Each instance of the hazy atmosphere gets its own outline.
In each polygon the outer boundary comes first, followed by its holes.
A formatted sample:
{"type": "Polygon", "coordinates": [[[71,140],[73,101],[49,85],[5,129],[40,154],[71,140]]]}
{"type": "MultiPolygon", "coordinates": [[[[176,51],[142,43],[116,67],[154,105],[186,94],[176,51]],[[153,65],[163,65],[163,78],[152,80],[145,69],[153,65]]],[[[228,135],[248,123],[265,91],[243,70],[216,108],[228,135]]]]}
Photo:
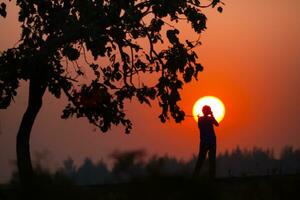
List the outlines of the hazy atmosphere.
{"type": "MultiPolygon", "coordinates": [[[[218,140],[217,149],[218,153],[234,149],[238,146],[244,148],[261,147],[265,149],[269,148],[278,153],[283,146],[290,145],[296,148],[300,148],[300,78],[300,59],[299,55],[300,39],[300,0],[224,0],[225,5],[223,13],[219,13],[215,10],[207,9],[207,29],[201,36],[202,45],[197,49],[200,61],[204,67],[204,71],[200,73],[199,80],[185,85],[182,94],[180,104],[186,114],[191,115],[193,105],[200,97],[210,95],[216,96],[222,100],[226,108],[225,116],[219,127],[215,129],[218,140]]],[[[144,149],[148,154],[169,155],[187,160],[198,151],[199,135],[197,124],[192,118],[186,118],[181,124],[176,124],[173,119],[163,124],[158,117],[160,111],[156,101],[152,101],[152,107],[141,105],[134,101],[127,103],[126,108],[133,123],[133,129],[130,135],[124,134],[124,127],[113,127],[108,133],[103,133],[88,123],[86,119],[72,119],[64,120],[60,118],[62,111],[67,104],[66,96],[57,99],[46,91],[42,108],[33,127],[31,139],[31,151],[35,159],[35,152],[49,152],[44,164],[53,168],[61,167],[62,161],[70,157],[79,165],[87,157],[96,160],[103,160],[110,162],[109,155],[115,150],[121,150],[144,149]]],[[[8,109],[0,111],[0,183],[6,182],[15,168],[14,163],[16,159],[15,147],[17,133],[22,116],[27,106],[28,90],[28,82],[22,82],[18,91],[18,95],[8,109]]],[[[0,18],[0,51],[14,46],[20,36],[20,31],[17,27],[17,15],[18,11],[13,2],[6,1],[8,14],[5,19],[0,18]]]]}

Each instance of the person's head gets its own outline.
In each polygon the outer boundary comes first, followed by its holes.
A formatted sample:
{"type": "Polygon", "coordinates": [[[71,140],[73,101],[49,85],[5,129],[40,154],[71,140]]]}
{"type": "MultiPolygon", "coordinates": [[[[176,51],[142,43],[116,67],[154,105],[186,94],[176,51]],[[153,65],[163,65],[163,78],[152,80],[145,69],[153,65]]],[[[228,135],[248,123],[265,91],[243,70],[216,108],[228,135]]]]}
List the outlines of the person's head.
{"type": "Polygon", "coordinates": [[[206,116],[207,116],[212,113],[211,108],[210,106],[206,105],[204,107],[203,105],[202,111],[205,117],[206,116]]]}

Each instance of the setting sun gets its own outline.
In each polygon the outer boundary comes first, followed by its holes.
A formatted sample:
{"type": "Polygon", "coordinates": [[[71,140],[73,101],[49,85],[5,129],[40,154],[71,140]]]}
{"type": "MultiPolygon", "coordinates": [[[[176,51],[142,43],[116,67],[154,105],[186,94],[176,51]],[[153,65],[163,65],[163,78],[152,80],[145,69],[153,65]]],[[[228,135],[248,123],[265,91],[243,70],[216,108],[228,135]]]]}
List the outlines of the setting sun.
{"type": "Polygon", "coordinates": [[[206,105],[210,106],[213,113],[217,121],[220,122],[224,118],[225,112],[225,107],[221,100],[216,97],[212,96],[206,96],[197,100],[193,107],[193,115],[195,120],[198,121],[198,115],[203,116],[202,109],[203,106],[206,105]]]}

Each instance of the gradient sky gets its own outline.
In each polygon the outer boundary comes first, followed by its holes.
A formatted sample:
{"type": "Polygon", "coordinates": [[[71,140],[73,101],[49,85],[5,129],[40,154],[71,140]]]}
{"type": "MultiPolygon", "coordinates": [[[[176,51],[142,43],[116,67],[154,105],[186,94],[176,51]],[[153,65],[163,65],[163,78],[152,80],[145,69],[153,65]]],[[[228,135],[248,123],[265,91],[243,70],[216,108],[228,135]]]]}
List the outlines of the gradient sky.
{"type": "MultiPolygon", "coordinates": [[[[238,145],[243,148],[250,148],[254,146],[266,148],[273,148],[277,153],[285,144],[300,148],[300,53],[300,0],[224,0],[226,5],[222,14],[211,10],[207,12],[208,18],[208,29],[202,36],[203,45],[198,50],[199,58],[205,68],[204,72],[200,74],[199,81],[184,86],[181,105],[187,114],[191,113],[194,102],[199,98],[206,95],[213,95],[218,97],[224,102],[226,109],[225,118],[217,129],[218,151],[230,150],[238,145]]],[[[176,124],[172,121],[161,124],[158,117],[160,111],[155,103],[152,108],[134,103],[128,105],[129,115],[135,125],[131,135],[123,135],[123,127],[114,128],[106,134],[97,131],[83,119],[60,120],[61,111],[67,103],[65,98],[58,100],[47,93],[44,98],[44,103],[33,128],[31,142],[31,150],[34,158],[35,152],[49,151],[47,165],[57,167],[61,165],[61,160],[72,157],[79,165],[86,156],[94,160],[105,159],[116,149],[122,150],[143,148],[150,154],[166,154],[180,158],[189,159],[198,149],[199,135],[196,123],[192,118],[188,118],[180,124],[176,124]]],[[[7,110],[0,110],[0,183],[8,179],[13,168],[12,162],[16,159],[15,150],[15,142],[17,130],[26,107],[28,91],[27,83],[23,83],[18,92],[18,96],[15,101],[7,110]]],[[[0,50],[14,46],[19,36],[19,30],[17,22],[17,9],[9,2],[7,20],[0,19],[0,50]]]]}

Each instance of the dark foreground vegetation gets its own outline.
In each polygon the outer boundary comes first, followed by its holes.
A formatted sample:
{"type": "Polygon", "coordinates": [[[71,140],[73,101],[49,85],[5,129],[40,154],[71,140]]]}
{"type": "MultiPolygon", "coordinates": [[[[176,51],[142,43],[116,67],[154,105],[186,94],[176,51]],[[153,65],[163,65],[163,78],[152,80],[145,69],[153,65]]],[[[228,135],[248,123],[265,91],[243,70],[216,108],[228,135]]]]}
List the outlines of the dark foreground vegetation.
{"type": "MultiPolygon", "coordinates": [[[[256,177],[222,178],[211,180],[203,177],[198,179],[179,177],[174,176],[168,177],[158,177],[122,183],[108,184],[88,186],[76,186],[71,184],[44,186],[37,187],[33,194],[32,199],[64,199],[93,200],[136,199],[222,199],[261,200],[299,199],[300,177],[298,174],[293,176],[266,176],[256,177]]],[[[12,188],[5,186],[1,186],[1,199],[23,199],[23,195],[21,191],[16,188],[12,188]]]]}
{"type": "MultiPolygon", "coordinates": [[[[70,158],[63,161],[63,166],[57,170],[56,174],[63,174],[68,176],[75,184],[82,185],[95,185],[113,183],[126,182],[137,179],[161,176],[178,176],[188,178],[190,177],[194,169],[196,161],[196,155],[188,160],[181,160],[177,158],[169,156],[147,156],[145,151],[141,150],[133,150],[124,152],[116,151],[110,156],[114,164],[110,167],[102,160],[95,162],[87,157],[81,165],[76,165],[74,161],[70,158]]],[[[277,175],[281,175],[300,174],[300,149],[296,149],[290,146],[286,146],[281,151],[279,155],[275,156],[273,151],[269,149],[254,148],[249,150],[237,147],[231,151],[224,152],[218,155],[217,160],[217,177],[221,178],[230,177],[272,176],[277,175]]],[[[38,161],[36,165],[36,169],[44,173],[48,173],[45,167],[41,167],[43,161],[38,161]]],[[[204,163],[201,176],[207,176],[208,168],[208,162],[204,163]]],[[[12,176],[12,182],[17,182],[17,176],[12,176]]]]}
{"type": "MultiPolygon", "coordinates": [[[[234,151],[222,153],[218,157],[217,178],[213,180],[208,178],[207,173],[207,165],[204,166],[201,176],[195,179],[191,176],[193,168],[195,164],[195,157],[188,161],[184,161],[168,156],[154,156],[147,159],[145,152],[141,150],[122,152],[115,151],[110,157],[114,160],[112,168],[108,168],[104,161],[94,162],[90,159],[86,159],[80,166],[76,166],[71,158],[64,161],[63,166],[55,172],[51,172],[41,165],[42,161],[37,161],[35,165],[36,180],[36,184],[30,194],[30,199],[82,199],[87,200],[91,199],[95,200],[100,199],[104,200],[109,199],[201,199],[239,199],[244,200],[263,199],[261,200],[299,199],[300,195],[300,150],[289,147],[283,148],[279,156],[275,157],[273,151],[254,148],[251,150],[243,150],[237,147],[234,151]]],[[[23,199],[26,194],[21,190],[17,174],[15,173],[8,184],[0,186],[0,200],[4,199],[23,199]]]]}

